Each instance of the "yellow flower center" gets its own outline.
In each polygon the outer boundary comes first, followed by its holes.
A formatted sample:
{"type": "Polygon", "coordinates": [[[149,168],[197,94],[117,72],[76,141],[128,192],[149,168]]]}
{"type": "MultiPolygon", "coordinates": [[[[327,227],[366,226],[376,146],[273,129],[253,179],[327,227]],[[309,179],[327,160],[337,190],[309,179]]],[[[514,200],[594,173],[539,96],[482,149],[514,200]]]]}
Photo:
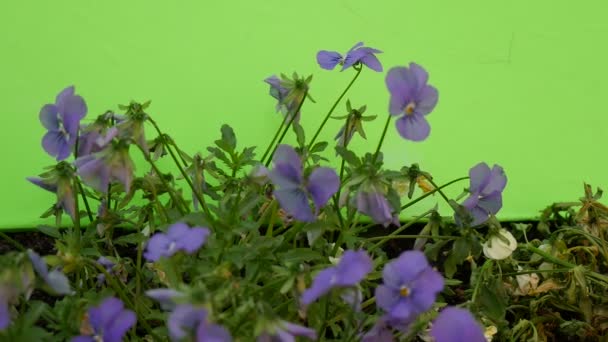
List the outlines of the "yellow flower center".
{"type": "Polygon", "coordinates": [[[405,112],[406,115],[410,115],[414,112],[416,105],[414,102],[409,102],[405,108],[404,112],[405,112]]]}
{"type": "Polygon", "coordinates": [[[403,285],[400,289],[399,294],[400,292],[400,296],[405,297],[409,296],[410,292],[410,289],[408,287],[404,286],[403,285]]]}

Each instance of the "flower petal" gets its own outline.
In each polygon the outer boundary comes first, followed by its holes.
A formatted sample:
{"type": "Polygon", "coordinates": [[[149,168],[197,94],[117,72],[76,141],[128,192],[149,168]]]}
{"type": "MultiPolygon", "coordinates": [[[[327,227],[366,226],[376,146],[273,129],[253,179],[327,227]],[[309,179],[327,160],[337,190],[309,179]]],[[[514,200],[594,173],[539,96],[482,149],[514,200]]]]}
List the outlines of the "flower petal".
{"type": "Polygon", "coordinates": [[[411,294],[409,297],[415,306],[417,311],[421,313],[430,309],[436,300],[437,296],[444,288],[444,280],[440,273],[429,267],[419,275],[417,277],[411,284],[411,294]]]}
{"type": "Polygon", "coordinates": [[[414,114],[412,115],[405,115],[396,121],[396,126],[399,133],[403,138],[414,141],[423,141],[429,136],[430,132],[430,126],[425,117],[421,115],[414,114]]]}
{"type": "Polygon", "coordinates": [[[40,121],[47,130],[56,130],[59,128],[58,109],[54,104],[45,104],[41,109],[39,116],[40,121]]]}
{"type": "Polygon", "coordinates": [[[342,55],[337,52],[333,51],[320,50],[317,54],[316,58],[319,65],[324,69],[328,70],[332,70],[339,64],[342,59],[342,55]]]}
{"type": "Polygon", "coordinates": [[[206,320],[207,314],[206,310],[200,308],[196,308],[189,304],[184,304],[176,307],[170,315],[167,321],[167,325],[169,333],[173,340],[181,340],[185,337],[199,325],[206,320]]]}
{"type": "Polygon", "coordinates": [[[399,115],[403,114],[406,107],[409,102],[408,97],[406,96],[401,95],[397,94],[391,94],[389,105],[389,113],[392,115],[399,115]]]}
{"type": "Polygon", "coordinates": [[[383,309],[384,311],[389,312],[393,306],[397,303],[400,297],[398,291],[385,285],[379,285],[375,291],[376,302],[377,306],[383,309]]]}
{"type": "Polygon", "coordinates": [[[280,189],[274,191],[274,195],[283,209],[300,221],[307,222],[311,222],[315,220],[315,217],[312,212],[306,194],[300,189],[287,189],[286,190],[280,189]]]}
{"type": "Polygon", "coordinates": [[[58,294],[65,295],[72,293],[69,281],[65,274],[58,270],[54,270],[49,273],[45,280],[48,285],[58,294]]]}
{"type": "Polygon", "coordinates": [[[89,316],[89,320],[95,331],[97,333],[105,332],[105,329],[109,323],[111,323],[114,318],[122,312],[124,307],[123,303],[120,299],[113,297],[106,297],[97,307],[93,307],[89,308],[88,312],[89,316]]]}
{"type": "Polygon", "coordinates": [[[467,310],[455,307],[447,307],[441,311],[437,317],[433,322],[430,332],[436,342],[485,342],[486,340],[482,327],[475,319],[469,311],[467,310]]]}
{"type": "Polygon", "coordinates": [[[284,329],[294,336],[303,336],[313,340],[317,340],[317,334],[315,330],[304,326],[284,321],[282,321],[283,329],[284,329]]]}
{"type": "Polygon", "coordinates": [[[308,305],[327,293],[335,286],[336,272],[336,268],[330,267],[319,272],[314,279],[311,287],[304,291],[301,297],[301,301],[304,305],[308,305]]]}
{"type": "Polygon", "coordinates": [[[28,248],[27,252],[28,256],[33,267],[36,272],[40,277],[45,278],[48,276],[48,270],[47,266],[45,262],[40,256],[39,254],[28,248]]]}
{"type": "Polygon", "coordinates": [[[488,184],[491,171],[489,167],[486,163],[482,162],[469,169],[469,174],[470,181],[469,192],[472,193],[480,193],[486,186],[488,184]]]}
{"type": "Polygon", "coordinates": [[[32,183],[40,187],[41,188],[54,193],[57,191],[57,184],[50,184],[44,181],[43,179],[35,177],[27,177],[26,179],[32,183]]]}
{"type": "Polygon", "coordinates": [[[69,156],[71,148],[63,133],[54,130],[52,131],[48,131],[44,136],[42,140],[42,145],[45,151],[50,155],[54,157],[59,161],[65,159],[69,156]]]}
{"type": "Polygon", "coordinates": [[[104,342],[119,342],[123,341],[124,336],[129,329],[137,322],[137,318],[134,312],[130,310],[123,310],[117,315],[112,318],[112,322],[106,328],[104,332],[104,342]]]}
{"type": "Polygon", "coordinates": [[[219,325],[215,324],[210,324],[202,323],[198,326],[196,335],[197,337],[197,341],[222,342],[228,342],[232,341],[230,333],[223,327],[219,325]]]}
{"type": "Polygon", "coordinates": [[[10,313],[8,303],[6,299],[1,296],[0,297],[0,331],[4,330],[5,329],[9,326],[10,322],[10,313]]]}
{"type": "Polygon", "coordinates": [[[188,231],[188,233],[178,240],[178,248],[185,251],[186,253],[191,254],[195,253],[205,242],[210,232],[209,228],[195,227],[188,231]]]}
{"type": "Polygon", "coordinates": [[[423,87],[421,91],[417,94],[417,98],[415,112],[416,114],[425,115],[429,114],[433,110],[436,105],[438,101],[438,92],[436,88],[427,85],[423,87]]]}
{"type": "Polygon", "coordinates": [[[339,190],[340,183],[339,177],[333,169],[325,167],[318,167],[310,175],[308,179],[307,189],[311,195],[317,211],[324,206],[331,197],[339,190]]]}
{"type": "Polygon", "coordinates": [[[502,196],[500,192],[496,191],[487,196],[479,198],[477,206],[481,208],[488,213],[494,215],[501,209],[502,205],[502,196]]]}
{"type": "Polygon", "coordinates": [[[423,252],[411,250],[404,252],[396,259],[388,263],[383,270],[383,276],[384,284],[392,288],[397,289],[401,288],[401,286],[407,285],[418,277],[422,272],[430,267],[427,259],[423,252]]]}
{"type": "Polygon", "coordinates": [[[507,180],[504,170],[501,166],[495,164],[490,172],[488,182],[486,185],[481,191],[482,196],[487,196],[494,192],[502,192],[506,186],[507,180]]]}
{"type": "Polygon", "coordinates": [[[368,254],[363,250],[356,251],[348,250],[342,256],[339,263],[336,268],[336,282],[341,286],[356,286],[372,269],[372,261],[368,254]]]}
{"type": "Polygon", "coordinates": [[[362,213],[371,217],[375,223],[386,225],[390,224],[392,221],[391,209],[389,204],[385,197],[380,193],[375,191],[373,193],[360,190],[357,195],[357,209],[362,213]]]}
{"type": "Polygon", "coordinates": [[[146,250],[143,256],[149,261],[154,262],[159,260],[161,256],[167,256],[168,247],[171,241],[165,234],[161,233],[155,233],[149,240],[146,246],[146,250]]]}
{"type": "Polygon", "coordinates": [[[403,97],[406,104],[407,103],[414,99],[413,98],[414,92],[417,88],[417,79],[408,68],[404,67],[394,67],[389,70],[385,79],[386,84],[388,89],[392,96],[403,97]]]}
{"type": "Polygon", "coordinates": [[[382,72],[383,68],[380,62],[377,57],[373,54],[369,53],[359,60],[365,65],[371,69],[378,72],[382,72]]]}
{"type": "Polygon", "coordinates": [[[302,163],[300,157],[291,146],[282,144],[276,149],[273,159],[275,166],[275,168],[271,171],[269,176],[274,184],[282,188],[291,188],[298,187],[302,182],[302,163]]]}
{"type": "Polygon", "coordinates": [[[425,69],[420,66],[419,64],[412,62],[409,65],[409,69],[412,75],[415,79],[416,81],[416,85],[415,89],[419,90],[427,83],[428,79],[428,74],[425,69]]]}

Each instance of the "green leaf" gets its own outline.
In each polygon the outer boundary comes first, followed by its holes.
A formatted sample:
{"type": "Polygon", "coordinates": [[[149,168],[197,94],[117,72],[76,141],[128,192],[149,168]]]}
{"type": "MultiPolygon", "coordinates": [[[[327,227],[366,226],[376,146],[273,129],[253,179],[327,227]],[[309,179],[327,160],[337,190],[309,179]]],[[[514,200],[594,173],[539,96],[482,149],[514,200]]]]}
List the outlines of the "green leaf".
{"type": "Polygon", "coordinates": [[[229,125],[225,124],[221,126],[222,140],[223,141],[232,149],[230,150],[234,150],[236,147],[237,142],[235,134],[233,130],[229,125]]]}
{"type": "Polygon", "coordinates": [[[280,260],[284,262],[299,263],[304,261],[308,262],[309,261],[321,259],[322,257],[320,253],[311,249],[307,248],[295,248],[283,253],[278,254],[280,260]]]}
{"type": "Polygon", "coordinates": [[[361,165],[361,161],[360,160],[356,155],[355,153],[339,145],[335,147],[335,148],[338,154],[348,163],[353,166],[357,167],[361,165]]]}
{"type": "Polygon", "coordinates": [[[328,143],[324,141],[320,142],[318,142],[311,148],[310,152],[313,153],[323,152],[328,145],[328,143]]]}
{"type": "Polygon", "coordinates": [[[503,321],[506,313],[507,299],[505,289],[499,278],[494,278],[489,281],[480,285],[477,297],[476,298],[476,303],[487,316],[489,318],[495,322],[503,321]]]}
{"type": "Polygon", "coordinates": [[[61,239],[61,234],[58,228],[46,225],[39,225],[36,229],[42,233],[56,239],[61,239]]]}
{"type": "Polygon", "coordinates": [[[296,138],[299,146],[302,147],[305,145],[305,135],[303,127],[299,124],[294,121],[292,124],[293,130],[296,135],[296,138]]]}

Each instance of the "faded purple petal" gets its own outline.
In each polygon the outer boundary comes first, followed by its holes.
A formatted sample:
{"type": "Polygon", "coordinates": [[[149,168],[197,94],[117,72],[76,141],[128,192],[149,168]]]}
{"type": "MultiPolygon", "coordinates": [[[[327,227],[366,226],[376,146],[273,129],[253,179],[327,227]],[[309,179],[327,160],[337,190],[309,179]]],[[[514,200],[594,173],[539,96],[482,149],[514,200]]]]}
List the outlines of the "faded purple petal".
{"type": "Polygon", "coordinates": [[[208,228],[196,227],[190,229],[184,236],[177,240],[178,248],[184,251],[189,254],[196,252],[205,242],[210,232],[208,228]]]}
{"type": "Polygon", "coordinates": [[[147,296],[155,300],[160,303],[161,307],[166,310],[170,310],[174,308],[176,299],[186,296],[184,294],[178,291],[172,289],[164,288],[155,289],[149,290],[145,292],[147,296]]]}
{"type": "Polygon", "coordinates": [[[402,115],[406,107],[410,100],[407,97],[403,96],[395,96],[391,95],[390,99],[389,108],[389,113],[394,116],[398,115],[402,115]]]}
{"type": "Polygon", "coordinates": [[[325,205],[330,198],[338,191],[340,184],[339,177],[333,169],[324,167],[318,167],[309,175],[307,189],[311,195],[316,208],[318,210],[325,205]]]}
{"type": "Polygon", "coordinates": [[[284,321],[282,321],[283,328],[292,335],[295,336],[300,336],[307,337],[307,338],[315,340],[317,338],[317,334],[315,330],[304,326],[284,321]]]}
{"type": "Polygon", "coordinates": [[[6,299],[1,296],[0,297],[0,331],[4,330],[5,329],[9,326],[10,322],[10,313],[8,303],[6,299]]]}
{"type": "Polygon", "coordinates": [[[338,52],[322,50],[317,53],[317,61],[321,68],[328,70],[333,70],[342,60],[342,56],[338,52]]]}
{"type": "Polygon", "coordinates": [[[175,241],[181,238],[187,234],[189,230],[189,228],[187,224],[183,222],[179,222],[172,224],[168,229],[166,234],[169,239],[175,241]]]}
{"type": "Polygon", "coordinates": [[[424,270],[429,268],[430,266],[423,252],[411,250],[413,251],[404,251],[398,258],[386,264],[383,270],[383,278],[384,284],[395,289],[399,289],[402,285],[410,283],[418,277],[424,270]]]}
{"type": "Polygon", "coordinates": [[[45,279],[45,282],[52,288],[55,293],[65,295],[72,293],[70,286],[69,280],[65,274],[58,270],[50,271],[45,279]]]}
{"type": "Polygon", "coordinates": [[[327,293],[335,286],[337,279],[337,272],[334,266],[326,269],[319,272],[315,278],[311,287],[304,291],[301,297],[301,301],[304,305],[308,305],[327,293]]]}
{"type": "Polygon", "coordinates": [[[287,187],[289,182],[293,184],[302,184],[302,163],[300,157],[292,147],[288,145],[282,144],[276,149],[273,160],[275,167],[270,176],[273,182],[282,187],[287,187]]]}
{"type": "Polygon", "coordinates": [[[404,103],[407,103],[413,99],[413,91],[417,88],[417,84],[418,80],[411,72],[408,68],[404,67],[392,67],[388,72],[386,77],[385,82],[390,93],[392,97],[398,97],[403,98],[404,103]]]}
{"type": "Polygon", "coordinates": [[[107,325],[104,331],[104,342],[119,342],[123,341],[124,336],[129,329],[135,324],[137,320],[136,316],[134,312],[129,310],[123,310],[117,315],[113,317],[111,323],[107,325]]]}
{"type": "Polygon", "coordinates": [[[372,269],[372,261],[368,254],[364,250],[356,251],[349,250],[344,253],[336,267],[338,277],[335,283],[341,286],[353,286],[359,283],[372,269]]]}
{"type": "Polygon", "coordinates": [[[414,141],[420,141],[424,140],[429,136],[430,132],[430,126],[425,117],[421,115],[414,114],[412,115],[405,115],[397,120],[396,121],[396,126],[399,133],[403,138],[414,141]]]}
{"type": "Polygon", "coordinates": [[[171,241],[165,234],[161,233],[155,233],[149,240],[146,246],[146,251],[143,256],[149,261],[155,262],[159,260],[163,256],[168,256],[167,253],[171,241]]]}
{"type": "Polygon", "coordinates": [[[36,185],[48,191],[55,193],[57,190],[57,184],[52,184],[46,183],[43,179],[35,177],[27,177],[27,180],[36,185]]]}
{"type": "Polygon", "coordinates": [[[494,215],[501,209],[502,205],[502,196],[500,192],[496,191],[488,195],[480,198],[477,205],[479,207],[488,213],[494,215]]]}
{"type": "Polygon", "coordinates": [[[190,304],[178,305],[169,316],[167,323],[168,329],[173,340],[180,340],[184,338],[200,324],[206,320],[207,312],[202,308],[196,308],[190,304]]]}
{"type": "Polygon", "coordinates": [[[430,335],[434,338],[436,342],[485,342],[486,340],[482,327],[475,319],[469,311],[461,308],[453,307],[447,307],[441,311],[432,324],[430,335]]]}
{"type": "Polygon", "coordinates": [[[432,111],[436,105],[438,101],[438,92],[436,88],[427,85],[419,92],[418,96],[418,100],[416,103],[415,114],[426,115],[432,111]]]}
{"type": "Polygon", "coordinates": [[[504,170],[501,166],[494,165],[489,175],[489,179],[487,183],[481,192],[481,196],[488,196],[495,192],[501,192],[505,189],[507,180],[504,170]]]}
{"type": "Polygon", "coordinates": [[[363,336],[361,342],[393,342],[394,340],[393,334],[391,330],[387,325],[384,319],[380,318],[372,328],[372,329],[363,336]]]}
{"type": "Polygon", "coordinates": [[[296,188],[294,189],[285,189],[287,190],[280,189],[274,191],[274,195],[283,209],[300,221],[307,222],[311,222],[315,220],[315,217],[312,212],[305,192],[300,189],[296,188]]]}
{"type": "Polygon", "coordinates": [[[45,151],[51,156],[55,156],[58,161],[65,159],[70,155],[72,146],[70,146],[68,141],[63,133],[59,131],[52,130],[47,132],[43,137],[42,141],[42,145],[45,151]]]}
{"type": "Polygon", "coordinates": [[[45,104],[42,108],[39,114],[40,121],[47,130],[56,130],[59,128],[58,109],[54,104],[45,104]]]}
{"type": "Polygon", "coordinates": [[[491,171],[488,165],[482,162],[476,165],[469,170],[470,185],[469,190],[472,193],[480,193],[484,189],[488,182],[491,171]]]}
{"type": "Polygon", "coordinates": [[[29,258],[36,273],[43,278],[46,278],[48,275],[48,269],[46,264],[42,258],[41,259],[40,255],[28,248],[27,253],[29,258]]]}
{"type": "Polygon", "coordinates": [[[381,308],[387,312],[390,311],[393,306],[400,300],[399,291],[389,287],[385,285],[379,285],[375,291],[376,304],[381,308]]]}
{"type": "Polygon", "coordinates": [[[69,341],[74,342],[96,342],[94,338],[91,336],[76,336],[78,337],[74,337],[69,341]]]}
{"type": "Polygon", "coordinates": [[[65,88],[64,88],[56,97],[55,101],[60,110],[59,109],[60,113],[66,106],[66,103],[70,98],[74,96],[75,91],[75,87],[73,86],[69,86],[65,88]]]}
{"type": "Polygon", "coordinates": [[[383,68],[380,62],[377,57],[373,54],[368,54],[361,58],[361,63],[362,63],[371,69],[378,72],[382,72],[383,68]]]}
{"type": "Polygon", "coordinates": [[[110,168],[105,164],[103,160],[94,155],[86,155],[77,159],[74,163],[77,168],[77,172],[85,183],[99,192],[106,193],[108,189],[108,185],[110,181],[110,168]]]}
{"type": "Polygon", "coordinates": [[[101,302],[97,307],[91,307],[88,311],[89,316],[89,320],[96,332],[103,332],[107,325],[111,323],[112,319],[118,315],[124,308],[122,301],[117,298],[113,297],[108,297],[101,302]]]}
{"type": "Polygon", "coordinates": [[[359,191],[357,195],[357,209],[362,213],[371,217],[375,223],[382,224],[386,226],[392,222],[391,208],[385,197],[380,193],[375,191],[373,192],[359,191]]]}
{"type": "Polygon", "coordinates": [[[419,274],[415,281],[411,283],[411,293],[410,297],[413,304],[415,305],[418,312],[423,312],[431,308],[436,299],[438,293],[442,291],[444,287],[444,279],[439,273],[431,268],[428,268],[420,274],[419,274]]]}
{"type": "Polygon", "coordinates": [[[401,321],[411,321],[418,313],[415,308],[409,300],[405,299],[400,299],[387,311],[389,316],[394,319],[401,321]]]}
{"type": "Polygon", "coordinates": [[[411,62],[409,65],[409,69],[411,73],[416,80],[417,89],[420,89],[423,85],[427,83],[428,79],[428,73],[419,65],[417,63],[411,62]]]}
{"type": "Polygon", "coordinates": [[[197,342],[228,342],[232,341],[230,333],[223,327],[219,325],[207,323],[203,323],[198,325],[197,332],[197,342]]]}

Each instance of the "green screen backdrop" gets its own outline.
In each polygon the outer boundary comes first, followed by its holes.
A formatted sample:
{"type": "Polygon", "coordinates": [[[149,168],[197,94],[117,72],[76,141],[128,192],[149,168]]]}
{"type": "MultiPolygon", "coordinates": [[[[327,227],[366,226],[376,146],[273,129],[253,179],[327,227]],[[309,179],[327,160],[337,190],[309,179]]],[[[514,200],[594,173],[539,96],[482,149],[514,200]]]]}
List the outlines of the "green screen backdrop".
{"type": "MultiPolygon", "coordinates": [[[[257,145],[264,149],[281,120],[263,79],[276,73],[314,74],[311,93],[318,102],[304,104],[302,122],[310,135],[352,76],[354,70],[329,72],[319,68],[314,57],[319,49],[346,51],[359,40],[385,52],[379,56],[386,70],[381,74],[365,69],[347,96],[356,107],[367,103],[369,114],[379,114],[379,119],[367,126],[368,141],[354,139],[353,148],[362,152],[374,150],[389,106],[384,77],[389,67],[417,62],[429,70],[431,84],[439,89],[439,104],[428,118],[432,126],[430,138],[422,143],[403,141],[392,124],[383,150],[389,168],[417,162],[441,183],[467,174],[469,168],[480,161],[504,166],[508,177],[500,219],[524,219],[537,217],[538,211],[553,202],[575,200],[582,195],[583,181],[606,188],[608,184],[606,153],[608,124],[604,100],[608,91],[608,51],[606,47],[608,3],[602,0],[574,2],[557,0],[517,1],[400,1],[336,0],[281,1],[277,0],[193,1],[98,1],[66,0],[58,1],[3,1],[0,7],[0,69],[2,168],[0,206],[0,228],[32,227],[47,220],[37,219],[55,198],[25,181],[55,161],[41,150],[42,127],[37,119],[41,106],[52,101],[60,90],[72,83],[87,102],[89,120],[109,109],[117,110],[117,104],[152,99],[149,112],[186,152],[200,151],[218,137],[221,124],[226,122],[234,127],[241,146],[257,145]]],[[[330,140],[342,124],[331,119],[321,137],[330,140]]],[[[439,196],[414,207],[407,215],[417,214],[440,201],[439,196]]],[[[466,185],[463,181],[449,190],[458,195],[466,185]]],[[[335,114],[344,114],[344,104],[340,104],[335,114]]]]}

